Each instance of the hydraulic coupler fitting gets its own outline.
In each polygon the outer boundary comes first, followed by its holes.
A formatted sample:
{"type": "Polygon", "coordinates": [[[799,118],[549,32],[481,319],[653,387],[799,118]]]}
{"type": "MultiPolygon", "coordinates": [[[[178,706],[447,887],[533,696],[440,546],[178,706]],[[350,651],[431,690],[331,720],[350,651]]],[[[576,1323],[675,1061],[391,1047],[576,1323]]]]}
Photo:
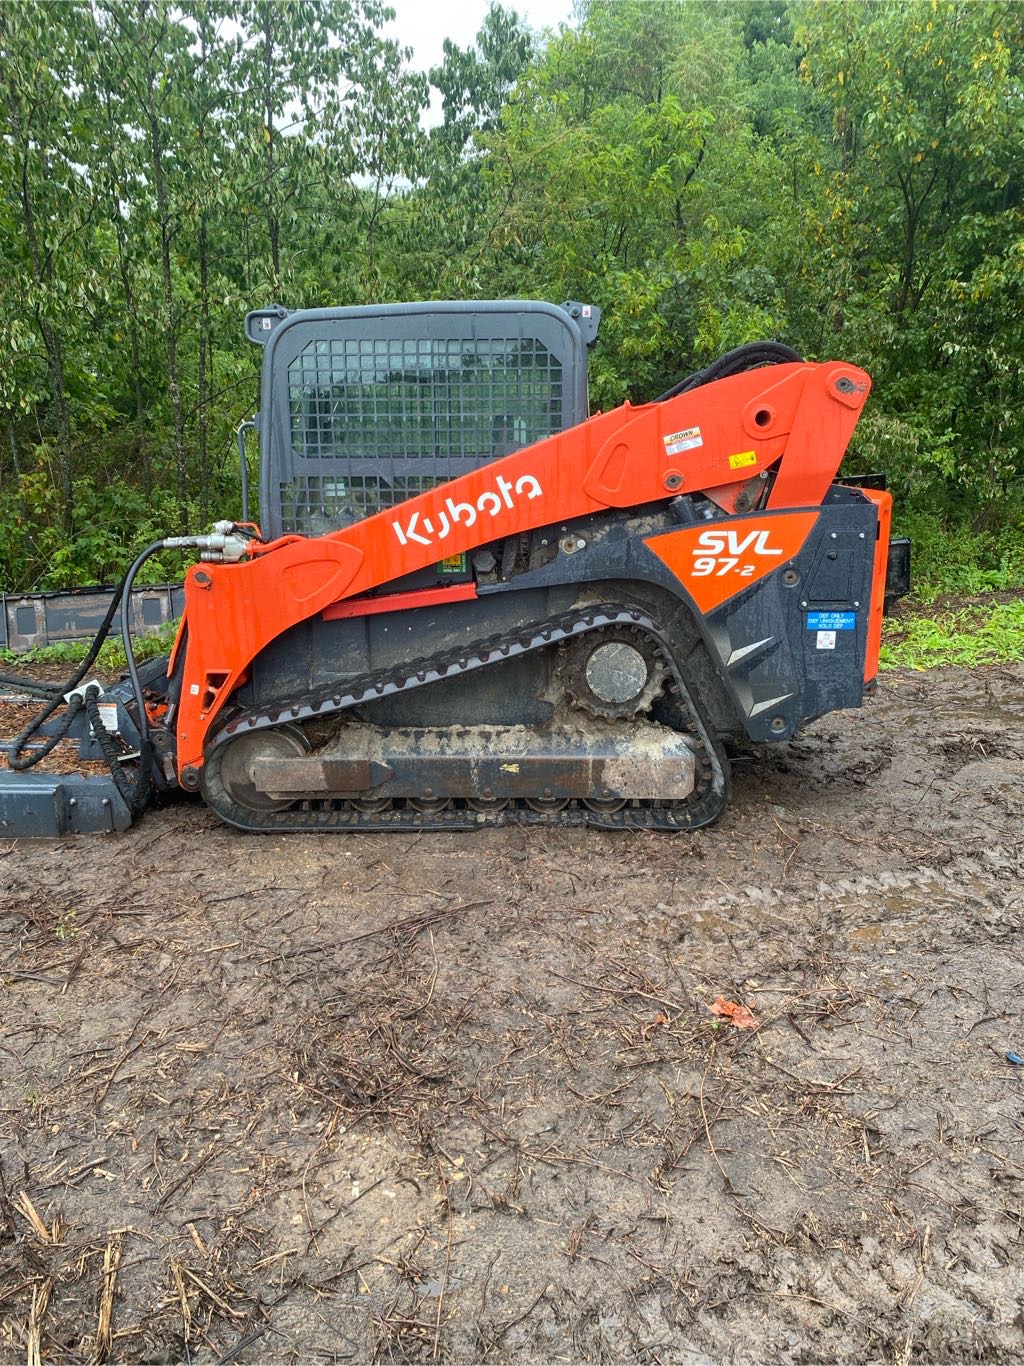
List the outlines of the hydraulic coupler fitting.
{"type": "Polygon", "coordinates": [[[200,550],[200,559],[205,562],[236,563],[244,558],[250,541],[237,530],[235,523],[225,520],[214,524],[211,534],[165,538],[161,544],[163,548],[194,548],[200,550]]]}

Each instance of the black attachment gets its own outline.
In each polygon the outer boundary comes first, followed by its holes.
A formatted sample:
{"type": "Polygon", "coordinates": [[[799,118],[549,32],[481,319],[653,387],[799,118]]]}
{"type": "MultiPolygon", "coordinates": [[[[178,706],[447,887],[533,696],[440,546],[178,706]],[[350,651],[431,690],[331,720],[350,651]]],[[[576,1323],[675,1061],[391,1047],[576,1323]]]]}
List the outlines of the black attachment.
{"type": "Polygon", "coordinates": [[[126,830],[131,825],[132,815],[111,777],[86,777],[79,775],[8,772],[0,783],[0,834],[8,838],[55,838],[70,834],[103,833],[126,830]]]}
{"type": "Polygon", "coordinates": [[[137,568],[137,561],[122,578],[110,602],[100,627],[83,662],[65,684],[61,685],[25,728],[9,745],[7,760],[9,768],[15,771],[24,771],[36,765],[54,749],[66,735],[75,716],[83,705],[81,696],[72,697],[68,705],[67,715],[58,728],[40,748],[25,752],[30,739],[40,732],[44,724],[62,704],[64,696],[78,688],[95,661],[110,631],[113,620],[125,590],[137,568]]]}
{"type": "Polygon", "coordinates": [[[911,592],[911,541],[907,538],[892,538],[889,545],[884,600],[884,613],[888,615],[897,601],[911,592]]]}
{"type": "Polygon", "coordinates": [[[8,747],[8,765],[11,770],[21,772],[35,766],[65,738],[84,706],[95,738],[108,765],[115,788],[131,814],[138,814],[148,805],[152,792],[154,752],[149,735],[144,693],[132,647],[130,623],[131,596],[134,580],[144,562],[164,545],[162,540],[149,545],[139,554],[118,585],[99,629],[82,664],[65,684],[51,689],[51,685],[38,683],[34,687],[47,698],[41,709],[8,747]],[[123,766],[124,754],[113,735],[106,731],[98,708],[99,688],[91,685],[82,690],[80,686],[109,634],[118,606],[121,610],[121,633],[137,709],[136,721],[140,739],[136,777],[132,781],[123,766]],[[51,729],[45,725],[68,696],[66,714],[51,729]],[[45,733],[47,737],[38,747],[28,748],[32,737],[45,733]]]}
{"type": "Polygon", "coordinates": [[[860,475],[842,476],[833,481],[845,487],[852,487],[882,491],[886,491],[888,486],[886,474],[877,472],[860,475]]]}

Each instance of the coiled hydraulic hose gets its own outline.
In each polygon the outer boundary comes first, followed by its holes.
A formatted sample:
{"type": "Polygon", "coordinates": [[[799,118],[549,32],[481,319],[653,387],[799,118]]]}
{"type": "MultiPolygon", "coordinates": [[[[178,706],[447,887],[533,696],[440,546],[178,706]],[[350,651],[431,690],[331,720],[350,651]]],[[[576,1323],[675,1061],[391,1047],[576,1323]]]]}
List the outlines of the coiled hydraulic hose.
{"type": "Polygon", "coordinates": [[[31,768],[52,752],[67,735],[76,717],[84,707],[118,790],[133,813],[137,814],[147,804],[151,792],[153,753],[143,691],[131,641],[130,618],[131,593],[135,578],[144,562],[152,555],[169,544],[166,539],[149,545],[137,556],[118,584],[101,624],[82,663],[63,686],[29,681],[27,689],[48,697],[42,708],[8,747],[8,764],[11,769],[22,771],[31,768]],[[134,782],[127,777],[113,738],[102,724],[97,704],[98,692],[93,687],[71,698],[67,705],[67,712],[54,733],[40,746],[29,751],[26,747],[60,706],[66,694],[78,688],[97,657],[109,634],[119,606],[121,608],[120,629],[136,704],[140,744],[138,774],[134,782]]]}
{"type": "MultiPolygon", "coordinates": [[[[108,635],[127,583],[133,571],[137,572],[138,559],[121,579],[85,658],[73,675],[62,685],[55,685],[49,699],[24,729],[8,746],[8,766],[15,770],[27,770],[41,761],[65,738],[75,717],[83,706],[81,697],[73,697],[68,704],[67,714],[54,734],[39,748],[23,753],[27,744],[62,704],[64,696],[79,686],[96,659],[108,635]]],[[[36,691],[48,685],[36,684],[36,691]]],[[[156,547],[150,547],[144,555],[149,553],[156,547]]]]}
{"type": "Polygon", "coordinates": [[[13,675],[0,673],[0,686],[14,688],[18,693],[39,699],[49,700],[61,692],[58,685],[48,683],[42,680],[27,679],[20,675],[13,675]]]}

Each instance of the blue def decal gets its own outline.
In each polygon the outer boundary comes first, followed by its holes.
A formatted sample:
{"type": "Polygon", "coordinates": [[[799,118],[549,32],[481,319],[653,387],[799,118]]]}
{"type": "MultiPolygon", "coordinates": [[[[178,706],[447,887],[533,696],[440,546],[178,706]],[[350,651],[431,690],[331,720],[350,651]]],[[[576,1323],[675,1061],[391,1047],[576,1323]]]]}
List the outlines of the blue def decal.
{"type": "Polygon", "coordinates": [[[806,626],[808,630],[825,631],[854,630],[856,626],[856,612],[852,611],[845,612],[810,612],[806,614],[806,626]]]}

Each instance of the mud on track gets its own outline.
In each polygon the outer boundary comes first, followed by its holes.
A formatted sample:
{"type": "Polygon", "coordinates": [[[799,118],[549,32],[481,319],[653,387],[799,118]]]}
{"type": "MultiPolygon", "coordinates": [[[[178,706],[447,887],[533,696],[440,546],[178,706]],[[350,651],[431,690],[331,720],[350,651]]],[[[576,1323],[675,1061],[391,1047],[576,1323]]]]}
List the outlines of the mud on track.
{"type": "Polygon", "coordinates": [[[865,711],[827,718],[794,744],[740,758],[735,803],[721,826],[693,837],[485,830],[473,835],[252,838],[218,826],[200,806],[155,812],[122,838],[0,847],[0,1357],[150,1361],[443,1360],[1018,1360],[1021,1354],[1023,1075],[1004,1055],[1024,1051],[1024,667],[889,676],[865,711]],[[764,1027],[752,1034],[716,1021],[707,1006],[719,994],[752,1004],[764,1027]]]}

